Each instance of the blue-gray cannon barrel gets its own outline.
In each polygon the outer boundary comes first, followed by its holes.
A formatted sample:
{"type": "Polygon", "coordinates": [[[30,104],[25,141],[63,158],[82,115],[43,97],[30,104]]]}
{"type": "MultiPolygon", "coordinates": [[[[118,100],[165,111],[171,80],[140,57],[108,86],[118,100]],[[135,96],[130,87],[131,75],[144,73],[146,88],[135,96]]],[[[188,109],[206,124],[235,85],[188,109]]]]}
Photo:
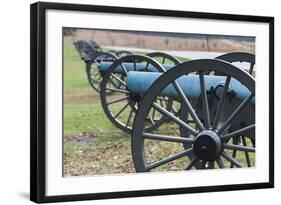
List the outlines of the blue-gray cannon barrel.
{"type": "MultiPolygon", "coordinates": [[[[147,63],[136,63],[134,66],[134,63],[130,62],[125,62],[121,64],[123,65],[123,69],[121,65],[119,65],[115,68],[113,72],[115,73],[124,74],[124,68],[125,68],[127,72],[132,71],[142,71],[155,72],[159,72],[152,64],[148,64],[148,66],[146,69],[147,63]]],[[[112,64],[114,62],[110,62],[104,61],[105,62],[101,62],[98,67],[101,72],[106,72],[112,64]]],[[[161,65],[163,66],[165,70],[168,70],[175,66],[174,64],[165,64],[161,65]]]]}
{"type": "MultiPolygon", "coordinates": [[[[141,72],[129,71],[126,81],[129,91],[133,93],[145,93],[149,88],[162,74],[162,73],[141,72]]],[[[176,80],[179,85],[187,97],[192,99],[196,99],[200,96],[201,92],[199,75],[194,74],[190,74],[181,77],[176,80]]],[[[231,78],[228,90],[232,92],[237,97],[241,100],[245,99],[250,93],[249,89],[247,88],[241,83],[237,79],[231,78]]],[[[204,79],[205,81],[205,88],[207,92],[214,90],[219,87],[224,86],[226,78],[225,76],[215,76],[205,75],[204,79]]],[[[178,99],[179,97],[177,92],[172,84],[169,84],[161,93],[162,96],[170,97],[174,99],[178,99]]],[[[251,101],[251,105],[255,105],[255,97],[251,101]]]]}

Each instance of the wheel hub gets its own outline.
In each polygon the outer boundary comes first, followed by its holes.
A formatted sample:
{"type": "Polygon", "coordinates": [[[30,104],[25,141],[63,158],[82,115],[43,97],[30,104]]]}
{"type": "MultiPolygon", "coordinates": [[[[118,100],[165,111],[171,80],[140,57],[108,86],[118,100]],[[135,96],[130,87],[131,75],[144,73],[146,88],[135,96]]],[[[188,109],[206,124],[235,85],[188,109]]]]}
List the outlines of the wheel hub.
{"type": "Polygon", "coordinates": [[[219,155],[221,153],[222,147],[221,139],[217,133],[211,130],[205,130],[201,132],[196,136],[193,147],[194,149],[194,154],[201,160],[210,161],[214,161],[219,155]]]}
{"type": "Polygon", "coordinates": [[[130,93],[130,99],[134,102],[140,102],[142,97],[141,94],[134,93],[130,93]]]}

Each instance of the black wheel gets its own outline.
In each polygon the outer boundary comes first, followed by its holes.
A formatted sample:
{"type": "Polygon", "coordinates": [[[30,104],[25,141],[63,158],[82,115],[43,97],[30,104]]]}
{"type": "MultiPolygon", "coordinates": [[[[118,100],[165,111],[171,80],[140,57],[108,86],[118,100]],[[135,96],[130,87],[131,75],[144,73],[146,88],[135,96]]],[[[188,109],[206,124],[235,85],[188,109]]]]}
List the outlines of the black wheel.
{"type": "MultiPolygon", "coordinates": [[[[250,53],[242,52],[234,52],[232,53],[228,53],[217,57],[216,59],[220,59],[231,63],[234,63],[234,65],[239,67],[242,69],[243,69],[254,77],[255,77],[255,71],[254,73],[255,63],[255,55],[250,53]]],[[[241,145],[247,146],[247,142],[244,136],[240,136],[233,139],[233,141],[234,144],[243,144],[241,145]]],[[[251,163],[250,160],[249,155],[246,151],[245,154],[245,159],[246,157],[248,167],[251,167],[251,163]]],[[[250,143],[255,144],[255,140],[253,138],[250,143]]],[[[235,159],[236,155],[236,151],[233,152],[233,156],[235,159]]],[[[231,166],[233,167],[233,163],[231,166]]]]}
{"type": "MultiPolygon", "coordinates": [[[[127,86],[126,79],[129,71],[146,72],[165,72],[164,68],[157,62],[151,58],[146,56],[138,55],[130,55],[119,59],[112,64],[104,76],[101,85],[101,95],[100,95],[102,106],[106,115],[113,124],[118,128],[126,132],[131,132],[134,119],[136,113],[143,96],[143,93],[134,93],[129,91],[127,86]],[[118,88],[113,88],[109,86],[113,80],[117,81],[123,85],[118,88]],[[107,95],[106,92],[112,91],[112,95],[107,95]]],[[[145,129],[150,130],[156,129],[164,120],[164,117],[160,113],[155,111],[155,109],[151,109],[147,115],[145,123],[145,129]]],[[[156,99],[156,101],[162,104],[166,109],[170,110],[172,102],[167,98],[164,97],[156,99]]]]}
{"type": "Polygon", "coordinates": [[[148,56],[154,59],[160,63],[160,64],[165,65],[163,64],[168,64],[177,65],[181,63],[181,61],[175,57],[170,55],[166,53],[160,52],[154,52],[146,54],[148,56]]]}
{"type": "MultiPolygon", "coordinates": [[[[249,53],[241,52],[231,52],[233,53],[229,53],[216,57],[216,59],[224,60],[225,61],[231,63],[240,68],[248,72],[254,77],[256,76],[254,74],[253,76],[253,71],[255,64],[255,55],[249,53]]],[[[184,108],[186,107],[181,107],[180,115],[180,119],[184,121],[194,125],[194,121],[188,119],[189,117],[187,109],[184,108]]],[[[237,136],[233,142],[235,144],[239,144],[246,145],[247,147],[247,142],[244,137],[240,136],[238,138],[237,136]]],[[[249,153],[245,152],[245,156],[247,160],[247,164],[249,168],[251,165],[248,154],[249,153]]],[[[189,135],[185,132],[187,131],[181,127],[181,135],[183,136],[187,136],[189,135]]],[[[201,102],[197,102],[195,103],[193,102],[195,109],[197,108],[199,103],[201,102]]],[[[212,98],[212,93],[209,93],[207,97],[212,98]]],[[[200,163],[197,163],[196,166],[197,168],[201,167],[200,163]]],[[[221,75],[221,73],[215,72],[217,73],[213,73],[213,75],[221,75]]],[[[189,158],[191,159],[195,156],[189,154],[189,158]]],[[[253,138],[251,141],[252,144],[256,144],[253,138]]],[[[185,144],[184,145],[186,149],[187,149],[189,145],[185,144]]],[[[234,157],[236,156],[236,152],[235,150],[233,155],[234,157]]]]}
{"type": "Polygon", "coordinates": [[[230,63],[236,63],[235,66],[240,67],[240,68],[245,70],[251,74],[251,75],[255,76],[254,72],[255,60],[255,55],[253,54],[248,53],[244,52],[231,52],[233,53],[229,53],[216,57],[216,59],[218,59],[223,60],[230,63]],[[242,64],[246,63],[249,65],[244,65],[242,64]],[[239,63],[241,64],[243,65],[239,65],[239,63]]]}
{"type": "MultiPolygon", "coordinates": [[[[86,69],[87,77],[88,81],[93,89],[98,92],[100,92],[100,86],[104,73],[101,72],[99,68],[99,65],[104,62],[113,62],[118,59],[117,58],[116,56],[110,53],[100,52],[99,52],[90,60],[86,63],[86,69]]],[[[106,93],[110,93],[112,92],[108,92],[106,93]]]]}
{"type": "Polygon", "coordinates": [[[183,170],[189,170],[194,168],[201,169],[205,169],[233,167],[246,167],[250,164],[254,167],[255,159],[255,145],[253,142],[255,138],[255,82],[254,78],[244,71],[224,61],[208,59],[202,60],[195,60],[183,63],[171,69],[158,78],[147,91],[141,103],[134,123],[132,135],[132,151],[135,168],[137,172],[183,170]],[[155,109],[171,120],[173,124],[165,122],[156,130],[162,130],[159,132],[150,132],[144,129],[145,117],[152,106],[155,109]],[[158,103],[153,102],[155,98],[164,97],[162,96],[171,97],[178,101],[188,114],[186,121],[182,120],[173,113],[163,107],[158,103]],[[236,140],[238,136],[243,136],[241,144],[231,142],[236,140]],[[213,72],[219,72],[222,76],[214,76],[213,72]],[[197,99],[195,105],[191,103],[191,99],[197,99]],[[187,120],[194,120],[194,125],[190,124],[187,120]],[[198,76],[193,74],[198,72],[198,76]],[[185,132],[181,131],[184,128],[185,132]]]}

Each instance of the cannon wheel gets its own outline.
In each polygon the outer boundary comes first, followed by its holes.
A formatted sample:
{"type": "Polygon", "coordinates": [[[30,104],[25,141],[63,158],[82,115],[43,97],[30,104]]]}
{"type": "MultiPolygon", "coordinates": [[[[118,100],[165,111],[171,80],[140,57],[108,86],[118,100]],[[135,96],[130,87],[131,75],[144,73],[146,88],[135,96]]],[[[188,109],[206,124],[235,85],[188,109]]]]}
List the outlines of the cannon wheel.
{"type": "MultiPolygon", "coordinates": [[[[245,70],[250,74],[255,77],[255,74],[253,73],[255,64],[255,55],[250,53],[242,52],[234,52],[232,53],[228,53],[217,57],[216,59],[220,59],[231,63],[240,62],[240,63],[244,62],[249,63],[249,68],[245,70]]],[[[243,136],[240,136],[236,138],[233,138],[233,144],[236,144],[241,143],[245,146],[247,146],[247,142],[243,136]]],[[[246,152],[244,152],[248,167],[251,167],[251,163],[249,158],[249,154],[246,152]]],[[[233,157],[237,156],[236,155],[236,151],[234,149],[233,153],[233,157]]],[[[253,144],[255,144],[255,140],[253,138],[252,143],[253,144]]],[[[231,166],[233,167],[233,163],[231,166]]]]}
{"type": "Polygon", "coordinates": [[[253,75],[253,71],[255,64],[255,55],[253,54],[248,53],[244,52],[231,52],[233,53],[229,53],[216,57],[216,59],[224,60],[224,61],[232,63],[239,62],[244,62],[249,63],[249,69],[245,69],[252,75],[253,75]]]}
{"type": "MultiPolygon", "coordinates": [[[[152,66],[160,72],[164,72],[165,70],[158,62],[151,58],[146,56],[140,55],[130,55],[121,58],[114,62],[110,67],[104,76],[101,85],[101,93],[100,97],[103,109],[105,113],[111,122],[118,128],[126,132],[130,133],[132,129],[133,121],[139,105],[142,98],[142,94],[137,94],[131,93],[127,88],[126,80],[127,72],[126,68],[123,63],[129,62],[135,65],[138,63],[143,63],[146,67],[141,71],[148,72],[148,67],[152,66]],[[109,86],[111,77],[123,85],[118,88],[110,88],[109,86]],[[123,74],[118,76],[114,71],[118,66],[121,66],[123,70],[123,74]],[[113,92],[110,96],[105,93],[109,91],[113,92]]],[[[151,109],[149,114],[147,115],[145,129],[150,130],[156,129],[164,121],[164,117],[158,113],[153,109],[151,109]]],[[[172,101],[166,98],[160,98],[155,101],[159,101],[166,109],[170,110],[172,105],[172,101]]],[[[133,68],[136,70],[136,67],[133,68]]]]}
{"type": "MultiPolygon", "coordinates": [[[[103,76],[103,75],[98,68],[99,64],[103,61],[107,61],[110,60],[114,61],[118,58],[114,55],[110,53],[102,52],[98,52],[91,60],[87,62],[86,67],[87,79],[91,86],[95,91],[100,92],[100,86],[103,76]]],[[[107,94],[112,92],[108,91],[107,94]]]]}
{"type": "MultiPolygon", "coordinates": [[[[237,62],[244,63],[242,62],[249,63],[249,69],[241,68],[253,75],[253,69],[255,65],[255,55],[249,53],[243,52],[234,52],[230,53],[224,54],[215,58],[216,59],[224,60],[225,61],[231,63],[235,63],[237,62]]],[[[180,110],[180,119],[186,122],[188,122],[195,123],[187,120],[188,112],[183,106],[180,110]]],[[[239,137],[233,139],[233,144],[235,144],[242,143],[246,147],[248,143],[243,136],[239,136],[239,137]]],[[[250,161],[248,152],[244,152],[248,167],[251,167],[251,163],[250,161]]],[[[181,136],[188,136],[188,134],[185,129],[184,130],[181,126],[180,133],[181,131],[181,136]]],[[[237,156],[236,155],[236,151],[234,149],[233,153],[233,157],[237,156]]],[[[196,166],[197,168],[201,167],[200,163],[197,163],[196,166]]],[[[253,138],[250,143],[255,144],[255,140],[253,138]]],[[[190,145],[184,144],[185,148],[187,149],[190,145]]],[[[189,154],[189,158],[193,159],[193,156],[189,154]]],[[[215,75],[220,75],[220,73],[215,73],[215,75]]]]}
{"type": "Polygon", "coordinates": [[[174,63],[172,64],[177,65],[181,63],[181,61],[175,57],[170,55],[166,53],[160,52],[154,52],[146,54],[148,56],[156,60],[161,64],[164,65],[162,64],[169,63],[174,63]]]}
{"type": "MultiPolygon", "coordinates": [[[[200,169],[215,168],[215,163],[220,168],[225,168],[229,163],[236,167],[245,167],[244,163],[229,154],[229,150],[244,151],[255,154],[255,147],[249,146],[230,144],[231,139],[249,132],[254,133],[255,127],[254,118],[252,123],[241,128],[227,132],[229,127],[236,122],[233,119],[240,115],[241,111],[248,106],[250,101],[255,95],[255,81],[253,77],[244,71],[225,61],[211,59],[193,60],[176,66],[162,75],[156,80],[145,94],[135,119],[132,135],[132,151],[135,168],[137,172],[157,171],[157,168],[164,167],[166,171],[174,170],[176,160],[184,158],[182,166],[179,170],[189,170],[195,167],[198,162],[202,165],[200,169]],[[176,136],[172,136],[165,134],[151,133],[144,129],[145,119],[150,108],[153,107],[175,123],[179,128],[183,127],[190,133],[190,137],[176,136]],[[174,86],[175,91],[178,95],[178,99],[188,110],[197,126],[193,127],[188,124],[160,105],[153,102],[168,85],[174,86]],[[181,77],[198,71],[199,80],[198,84],[201,93],[203,114],[202,118],[199,118],[193,107],[176,80],[181,77]],[[209,106],[209,101],[207,93],[205,89],[205,75],[206,71],[220,72],[226,76],[224,84],[225,89],[221,93],[214,117],[210,119],[209,106]],[[250,94],[234,108],[230,115],[223,121],[221,121],[222,107],[226,98],[229,99],[229,95],[228,88],[230,80],[234,78],[248,89],[250,94]],[[157,146],[161,143],[178,143],[179,147],[183,144],[191,145],[185,150],[182,146],[182,151],[177,150],[167,156],[155,156],[154,160],[150,159],[157,153],[164,153],[166,149],[161,152],[160,150],[155,151],[155,145],[152,152],[149,150],[151,141],[155,141],[157,146]],[[190,154],[195,156],[191,159],[187,159],[190,154]],[[209,143],[202,142],[206,139],[209,143]],[[144,143],[147,139],[149,143],[144,143]]],[[[255,116],[255,112],[253,108],[252,113],[248,113],[249,116],[255,116]]],[[[174,135],[179,135],[177,130],[173,130],[174,135]]],[[[170,131],[165,126],[164,131],[170,131]]],[[[166,124],[164,122],[159,129],[166,124]]]]}

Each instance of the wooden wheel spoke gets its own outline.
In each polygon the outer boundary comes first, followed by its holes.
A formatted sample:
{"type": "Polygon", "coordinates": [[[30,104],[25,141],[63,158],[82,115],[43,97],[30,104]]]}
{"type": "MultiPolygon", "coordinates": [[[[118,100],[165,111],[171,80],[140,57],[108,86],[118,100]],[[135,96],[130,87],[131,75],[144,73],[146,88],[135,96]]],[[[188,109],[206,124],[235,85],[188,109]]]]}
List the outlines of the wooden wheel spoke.
{"type": "Polygon", "coordinates": [[[246,105],[252,98],[254,96],[252,92],[251,94],[248,95],[243,101],[232,113],[229,117],[224,123],[218,130],[218,133],[222,133],[231,123],[234,119],[243,109],[246,105]]]}
{"type": "Polygon", "coordinates": [[[222,158],[223,157],[232,164],[234,164],[236,167],[241,168],[244,166],[234,158],[228,155],[227,153],[223,152],[221,154],[222,158]]]}
{"type": "Polygon", "coordinates": [[[204,75],[203,71],[199,71],[200,86],[201,90],[202,102],[204,114],[204,120],[206,128],[210,128],[211,127],[210,118],[209,108],[207,95],[205,85],[204,75]]]}
{"type": "Polygon", "coordinates": [[[227,92],[231,78],[230,76],[227,76],[226,80],[224,85],[223,92],[220,97],[220,98],[216,111],[217,111],[215,116],[214,119],[213,125],[214,129],[217,129],[218,124],[219,120],[220,114],[221,113],[224,100],[226,97],[227,92]]]}
{"type": "Polygon", "coordinates": [[[198,131],[193,128],[183,121],[178,118],[168,111],[162,107],[157,104],[153,102],[152,106],[161,113],[178,124],[195,136],[196,134],[197,136],[198,131]]]}
{"type": "Polygon", "coordinates": [[[118,81],[119,82],[126,87],[127,87],[127,85],[123,80],[113,73],[111,73],[111,77],[112,77],[118,81]]]}
{"type": "Polygon", "coordinates": [[[249,72],[252,76],[253,73],[253,69],[255,64],[253,63],[250,64],[249,72]]]}
{"type": "Polygon", "coordinates": [[[128,72],[124,65],[122,64],[124,63],[120,63],[122,69],[127,76],[128,72]]]}
{"type": "Polygon", "coordinates": [[[162,60],[162,64],[165,64],[166,57],[164,56],[162,60]]]}
{"type": "MultiPolygon", "coordinates": [[[[131,110],[126,123],[126,127],[128,127],[132,114],[133,113],[133,109],[131,109],[131,110]]],[[[133,104],[134,107],[134,103],[130,103],[133,104]]]]}
{"type": "Polygon", "coordinates": [[[199,130],[203,130],[204,128],[204,127],[201,122],[199,118],[192,107],[191,104],[185,95],[183,91],[180,87],[178,83],[175,81],[174,80],[173,85],[175,88],[177,92],[182,100],[183,105],[185,106],[191,115],[199,129],[199,130]]]}
{"type": "MultiPolygon", "coordinates": [[[[247,151],[243,152],[245,153],[245,156],[248,168],[249,167],[251,167],[250,157],[248,152],[247,151]]],[[[243,146],[248,147],[247,144],[245,136],[242,136],[242,140],[243,146]]]]}
{"type": "Polygon", "coordinates": [[[143,137],[146,139],[160,140],[164,141],[180,143],[191,144],[195,141],[194,140],[190,138],[186,138],[177,136],[171,136],[156,134],[147,133],[143,133],[143,137]]]}
{"type": "Polygon", "coordinates": [[[234,144],[223,144],[223,148],[226,149],[230,149],[238,151],[251,152],[255,152],[255,148],[245,146],[234,144]]]}
{"type": "Polygon", "coordinates": [[[106,88],[106,90],[112,91],[116,92],[129,94],[129,91],[123,89],[113,88],[106,88]]]}
{"type": "Polygon", "coordinates": [[[193,148],[191,148],[186,150],[185,150],[174,155],[161,160],[150,164],[146,167],[147,171],[148,171],[155,168],[168,163],[175,160],[185,156],[192,152],[193,150],[193,148]]]}
{"type": "Polygon", "coordinates": [[[110,105],[124,100],[129,99],[129,96],[124,96],[126,97],[122,97],[115,100],[113,100],[107,103],[107,105],[110,105]]]}
{"type": "Polygon", "coordinates": [[[149,62],[148,61],[144,70],[147,71],[148,71],[149,62]]]}
{"type": "Polygon", "coordinates": [[[199,160],[199,159],[195,157],[196,158],[193,158],[185,169],[186,170],[190,170],[193,166],[197,165],[196,164],[199,160]]]}
{"type": "Polygon", "coordinates": [[[116,113],[113,117],[114,119],[118,117],[129,105],[131,102],[130,100],[129,102],[118,111],[117,114],[116,113]]]}
{"type": "Polygon", "coordinates": [[[222,140],[226,141],[226,142],[232,137],[239,136],[245,133],[246,132],[250,131],[255,129],[255,124],[251,124],[253,125],[250,125],[246,127],[240,129],[232,132],[230,133],[228,133],[222,136],[222,140]]]}
{"type": "Polygon", "coordinates": [[[216,160],[217,164],[218,164],[219,168],[222,168],[220,169],[224,168],[224,165],[222,160],[219,156],[216,160]]]}
{"type": "Polygon", "coordinates": [[[154,126],[155,122],[150,114],[148,114],[148,118],[152,125],[153,124],[154,126]]]}
{"type": "Polygon", "coordinates": [[[133,63],[134,67],[134,71],[137,71],[136,65],[136,61],[135,59],[133,63]]]}

